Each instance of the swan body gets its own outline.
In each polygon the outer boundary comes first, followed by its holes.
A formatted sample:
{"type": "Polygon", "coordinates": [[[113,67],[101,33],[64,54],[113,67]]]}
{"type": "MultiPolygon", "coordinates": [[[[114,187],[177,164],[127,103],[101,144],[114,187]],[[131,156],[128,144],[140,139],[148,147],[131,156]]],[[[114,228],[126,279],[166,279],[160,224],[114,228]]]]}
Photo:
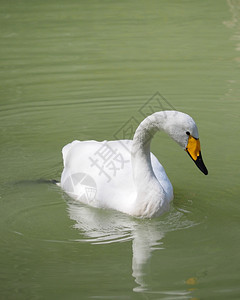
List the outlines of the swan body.
{"type": "Polygon", "coordinates": [[[133,140],[99,141],[75,141],[63,147],[62,151],[64,166],[60,184],[63,190],[73,198],[94,207],[114,209],[133,216],[150,218],[160,215],[169,210],[171,201],[173,200],[173,189],[163,167],[158,160],[150,151],[150,147],[151,139],[157,131],[164,131],[180,145],[184,149],[185,149],[203,173],[207,175],[207,170],[202,160],[197,126],[191,117],[186,114],[175,111],[162,111],[153,114],[144,119],[138,127],[134,135],[133,140]]]}

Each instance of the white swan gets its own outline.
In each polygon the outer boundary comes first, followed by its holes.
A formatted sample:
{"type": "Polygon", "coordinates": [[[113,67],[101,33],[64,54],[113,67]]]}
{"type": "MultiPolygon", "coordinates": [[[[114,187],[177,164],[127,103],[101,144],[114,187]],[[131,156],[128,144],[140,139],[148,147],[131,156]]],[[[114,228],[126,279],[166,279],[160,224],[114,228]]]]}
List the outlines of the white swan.
{"type": "Polygon", "coordinates": [[[169,210],[170,204],[173,198],[173,188],[162,166],[154,155],[150,151],[150,147],[151,139],[157,131],[164,131],[180,145],[185,150],[186,150],[201,171],[207,176],[208,172],[202,160],[198,131],[197,127],[193,119],[187,114],[175,111],[161,111],[153,114],[144,119],[138,127],[132,140],[102,141],[104,142],[92,141],[74,141],[66,146],[62,149],[64,165],[60,184],[63,190],[73,198],[95,207],[114,209],[133,216],[150,218],[160,215],[169,210]]]}

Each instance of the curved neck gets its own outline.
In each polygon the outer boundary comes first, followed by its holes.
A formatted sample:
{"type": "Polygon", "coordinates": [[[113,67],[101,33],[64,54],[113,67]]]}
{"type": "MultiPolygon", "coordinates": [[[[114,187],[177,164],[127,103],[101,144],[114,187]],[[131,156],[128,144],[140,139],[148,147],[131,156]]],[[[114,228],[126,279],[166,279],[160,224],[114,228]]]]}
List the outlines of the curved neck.
{"type": "Polygon", "coordinates": [[[164,130],[164,126],[165,122],[163,112],[159,112],[145,118],[140,124],[137,129],[134,136],[132,145],[131,154],[134,181],[136,186],[137,192],[137,199],[138,203],[143,203],[142,206],[146,208],[151,201],[151,205],[156,205],[160,206],[162,204],[156,203],[156,199],[162,199],[163,202],[165,198],[165,193],[160,183],[157,179],[153,171],[151,162],[150,153],[150,144],[152,139],[156,132],[160,130],[164,130]]]}
{"type": "Polygon", "coordinates": [[[159,119],[157,123],[157,119],[155,115],[155,114],[153,114],[144,119],[137,128],[133,138],[132,152],[132,156],[136,155],[134,154],[139,154],[143,152],[149,152],[150,150],[150,144],[152,139],[156,132],[162,129],[163,129],[161,125],[160,123],[159,125],[159,119]]]}
{"type": "MultiPolygon", "coordinates": [[[[167,133],[171,137],[176,140],[176,138],[174,135],[174,130],[172,130],[172,125],[180,113],[176,111],[163,111],[154,113],[143,120],[138,127],[135,133],[133,138],[133,142],[131,151],[132,159],[132,163],[134,166],[141,156],[143,162],[147,163],[148,167],[150,163],[150,144],[153,137],[157,131],[163,131],[167,133]]],[[[140,163],[142,162],[138,162],[138,164],[140,163]]]]}
{"type": "MultiPolygon", "coordinates": [[[[134,135],[133,140],[131,152],[132,161],[133,169],[133,173],[135,181],[140,177],[140,179],[143,175],[145,179],[149,176],[154,176],[151,163],[150,156],[150,147],[151,141],[156,132],[163,129],[163,123],[158,121],[160,117],[156,118],[156,113],[149,116],[142,121],[138,127],[134,135]]],[[[158,115],[161,113],[157,113],[158,115]]]]}

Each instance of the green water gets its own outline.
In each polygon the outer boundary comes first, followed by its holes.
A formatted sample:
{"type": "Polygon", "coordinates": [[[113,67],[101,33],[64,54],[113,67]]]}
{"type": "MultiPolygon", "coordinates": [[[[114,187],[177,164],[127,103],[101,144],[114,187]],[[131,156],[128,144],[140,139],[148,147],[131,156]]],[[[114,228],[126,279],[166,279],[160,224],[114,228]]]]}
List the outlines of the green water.
{"type": "Polygon", "coordinates": [[[239,173],[240,51],[240,1],[196,1],[75,1],[1,1],[0,22],[0,205],[0,299],[236,299],[240,298],[239,236],[240,232],[239,173]],[[59,179],[62,169],[61,147],[75,139],[111,140],[117,137],[123,126],[133,117],[138,123],[143,119],[142,108],[148,109],[147,103],[152,105],[154,110],[174,108],[190,114],[198,124],[203,157],[210,174],[204,177],[188,157],[177,145],[161,133],[152,143],[152,150],[164,166],[174,187],[175,198],[170,212],[155,220],[138,220],[117,212],[98,210],[74,203],[57,187],[49,183],[42,183],[38,179],[59,179]],[[168,102],[158,97],[159,93],[164,96],[168,102]],[[160,106],[151,100],[160,99],[160,106]]]}

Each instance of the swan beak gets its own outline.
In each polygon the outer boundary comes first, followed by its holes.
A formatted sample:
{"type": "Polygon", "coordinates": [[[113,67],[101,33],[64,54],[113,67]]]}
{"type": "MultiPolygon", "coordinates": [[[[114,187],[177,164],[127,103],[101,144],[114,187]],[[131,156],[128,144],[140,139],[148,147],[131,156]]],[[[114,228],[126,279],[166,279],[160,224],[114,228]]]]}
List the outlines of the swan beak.
{"type": "Polygon", "coordinates": [[[206,175],[208,174],[208,171],[203,161],[201,154],[200,146],[200,142],[199,139],[197,139],[190,135],[188,140],[188,144],[186,148],[186,150],[189,155],[195,163],[200,170],[206,175]]]}

